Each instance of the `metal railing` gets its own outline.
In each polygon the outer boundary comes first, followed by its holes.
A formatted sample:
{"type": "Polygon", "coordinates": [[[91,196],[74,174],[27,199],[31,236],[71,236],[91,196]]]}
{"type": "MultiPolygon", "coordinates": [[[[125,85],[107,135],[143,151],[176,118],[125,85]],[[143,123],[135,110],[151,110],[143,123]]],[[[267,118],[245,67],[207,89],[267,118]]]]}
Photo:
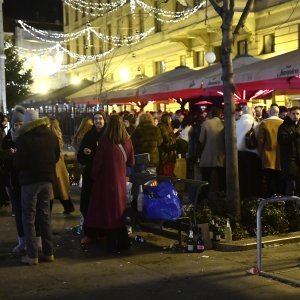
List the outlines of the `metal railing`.
{"type": "Polygon", "coordinates": [[[262,271],[262,230],[261,221],[262,211],[265,205],[270,204],[268,203],[287,201],[296,201],[300,204],[300,198],[295,196],[291,196],[287,197],[278,197],[263,199],[262,200],[259,205],[257,211],[257,264],[258,274],[265,277],[270,278],[289,284],[291,284],[295,286],[300,287],[300,282],[298,281],[288,279],[272,274],[262,271]]]}

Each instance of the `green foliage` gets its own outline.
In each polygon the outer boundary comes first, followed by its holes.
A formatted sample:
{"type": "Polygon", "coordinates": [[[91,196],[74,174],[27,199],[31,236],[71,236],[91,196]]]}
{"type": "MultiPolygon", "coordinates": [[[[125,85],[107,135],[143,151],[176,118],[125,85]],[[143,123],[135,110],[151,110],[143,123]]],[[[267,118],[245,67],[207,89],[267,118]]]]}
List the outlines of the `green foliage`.
{"type": "MultiPolygon", "coordinates": [[[[276,202],[267,204],[263,209],[262,214],[262,236],[272,235],[300,230],[300,209],[292,202],[276,202]]],[[[232,219],[230,220],[233,236],[233,240],[239,240],[248,237],[256,237],[256,215],[260,200],[256,198],[247,198],[241,200],[241,221],[239,223],[232,219]]],[[[197,220],[197,223],[211,223],[212,220],[222,228],[226,227],[226,219],[230,217],[227,213],[226,197],[224,193],[216,193],[213,199],[206,203],[201,203],[198,208],[196,216],[197,220]]]]}
{"type": "Polygon", "coordinates": [[[24,60],[20,59],[17,54],[13,47],[5,49],[5,57],[6,55],[5,66],[6,90],[7,106],[11,109],[29,94],[29,86],[33,83],[32,74],[32,70],[24,70],[24,60]]]}

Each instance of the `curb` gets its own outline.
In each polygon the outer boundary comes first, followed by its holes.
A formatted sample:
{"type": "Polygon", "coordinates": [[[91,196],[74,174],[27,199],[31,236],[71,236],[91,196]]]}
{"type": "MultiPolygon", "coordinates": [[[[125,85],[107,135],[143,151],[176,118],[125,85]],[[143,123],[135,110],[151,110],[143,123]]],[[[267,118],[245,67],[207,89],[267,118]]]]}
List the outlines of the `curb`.
{"type": "MultiPolygon", "coordinates": [[[[234,251],[243,251],[256,249],[257,247],[256,239],[254,238],[252,239],[243,240],[237,241],[233,241],[232,243],[218,242],[213,242],[213,249],[221,251],[229,252],[234,251]]],[[[281,244],[300,243],[300,231],[296,232],[284,234],[273,236],[267,236],[262,238],[262,247],[265,248],[271,246],[275,246],[279,244],[281,244]]]]}

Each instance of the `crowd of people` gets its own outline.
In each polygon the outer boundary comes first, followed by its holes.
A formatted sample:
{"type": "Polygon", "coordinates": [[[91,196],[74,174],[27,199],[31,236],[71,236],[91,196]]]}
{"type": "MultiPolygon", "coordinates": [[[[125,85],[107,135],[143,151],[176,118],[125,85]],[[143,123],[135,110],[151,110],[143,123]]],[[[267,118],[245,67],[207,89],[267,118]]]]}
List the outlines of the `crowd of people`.
{"type": "MultiPolygon", "coordinates": [[[[126,112],[118,113],[114,112],[109,115],[104,111],[96,111],[91,118],[84,117],[73,139],[73,144],[82,173],[80,208],[83,221],[83,233],[81,244],[88,244],[99,239],[105,239],[109,251],[129,250],[130,244],[126,224],[126,182],[129,169],[135,165],[135,154],[150,153],[149,163],[144,169],[152,175],[175,176],[175,167],[178,157],[185,158],[187,178],[209,181],[209,185],[202,196],[212,202],[217,192],[225,190],[225,137],[222,110],[214,106],[209,111],[198,110],[192,113],[186,110],[179,110],[174,113],[150,112],[126,112]]],[[[18,235],[18,243],[13,252],[27,253],[21,258],[22,262],[32,265],[38,264],[40,258],[49,262],[54,261],[51,231],[51,208],[54,198],[62,203],[65,215],[74,212],[74,206],[70,196],[70,183],[63,155],[63,142],[62,133],[57,119],[45,117],[39,118],[37,111],[17,106],[12,112],[10,120],[11,127],[6,135],[4,130],[8,121],[7,116],[1,114],[1,174],[1,206],[8,205],[11,201],[18,235]],[[43,255],[39,257],[40,250],[43,255]]],[[[240,191],[241,197],[269,197],[273,195],[299,195],[300,183],[300,108],[296,106],[287,109],[273,103],[268,111],[264,112],[260,106],[252,108],[245,105],[236,111],[236,129],[240,191]],[[248,149],[245,140],[246,134],[253,127],[257,143],[256,148],[248,149]]]]}

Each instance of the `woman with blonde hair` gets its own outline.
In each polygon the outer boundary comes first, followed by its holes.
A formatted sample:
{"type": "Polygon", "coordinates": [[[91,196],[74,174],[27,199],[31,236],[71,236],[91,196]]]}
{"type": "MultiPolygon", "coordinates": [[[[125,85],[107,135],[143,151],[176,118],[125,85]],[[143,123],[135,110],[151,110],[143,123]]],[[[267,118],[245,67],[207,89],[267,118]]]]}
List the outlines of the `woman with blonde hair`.
{"type": "Polygon", "coordinates": [[[91,129],[93,125],[93,121],[92,119],[88,117],[84,117],[81,121],[81,122],[76,132],[73,137],[72,141],[72,145],[76,151],[76,152],[78,151],[82,140],[85,134],[91,129]]]}
{"type": "Polygon", "coordinates": [[[94,157],[92,169],[92,178],[93,182],[88,210],[84,224],[88,228],[107,234],[107,241],[109,250],[114,251],[129,249],[130,245],[128,234],[126,228],[126,220],[125,216],[126,204],[126,166],[134,166],[134,155],[132,143],[120,116],[116,115],[111,115],[103,135],[99,140],[98,148],[94,157]]]}
{"type": "Polygon", "coordinates": [[[64,208],[64,214],[69,214],[75,211],[74,206],[72,201],[70,197],[70,186],[69,175],[64,161],[63,152],[63,144],[64,146],[63,139],[61,129],[58,120],[54,118],[50,118],[50,128],[53,133],[57,136],[59,142],[60,150],[60,157],[56,165],[56,179],[53,185],[54,199],[59,199],[64,208]]]}

